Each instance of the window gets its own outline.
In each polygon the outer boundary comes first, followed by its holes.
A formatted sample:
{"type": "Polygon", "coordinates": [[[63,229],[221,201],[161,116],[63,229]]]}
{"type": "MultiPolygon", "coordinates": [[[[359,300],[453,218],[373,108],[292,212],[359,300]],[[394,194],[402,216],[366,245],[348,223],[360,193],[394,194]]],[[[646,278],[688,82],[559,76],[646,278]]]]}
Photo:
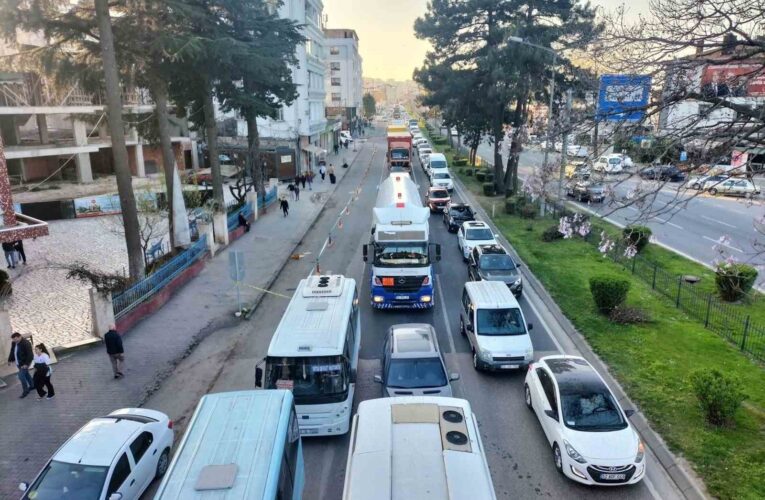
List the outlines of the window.
{"type": "Polygon", "coordinates": [[[554,385],[550,376],[544,369],[538,367],[537,373],[544,392],[546,396],[551,409],[557,414],[558,411],[554,385]]]}
{"type": "Polygon", "coordinates": [[[284,121],[284,108],[282,107],[280,107],[276,112],[275,120],[280,121],[284,121]]]}
{"type": "Polygon", "coordinates": [[[341,86],[341,78],[337,77],[332,77],[331,80],[331,85],[334,86],[341,86]]]}
{"type": "Polygon", "coordinates": [[[335,102],[340,102],[341,100],[341,94],[339,93],[332,93],[331,96],[332,101],[335,102]]]}
{"type": "Polygon", "coordinates": [[[294,480],[297,474],[298,457],[300,438],[300,433],[297,419],[293,408],[290,415],[290,420],[288,428],[279,478],[277,498],[286,499],[291,499],[293,496],[294,480]]]}
{"type": "Polygon", "coordinates": [[[108,498],[113,493],[117,492],[129,475],[131,471],[129,461],[126,453],[123,453],[119,459],[113,470],[106,496],[108,498]]]}
{"type": "Polygon", "coordinates": [[[337,46],[331,46],[330,49],[330,54],[333,55],[339,55],[340,53],[340,48],[337,46]]]}
{"type": "Polygon", "coordinates": [[[333,71],[338,71],[341,69],[341,65],[340,62],[330,62],[330,69],[333,71]]]}
{"type": "Polygon", "coordinates": [[[143,432],[131,443],[130,448],[133,455],[134,461],[137,464],[141,459],[145,453],[150,447],[153,442],[153,435],[149,432],[143,432]]]}
{"type": "Polygon", "coordinates": [[[467,290],[463,290],[462,299],[463,307],[465,311],[469,311],[470,309],[470,299],[467,290]]]}
{"type": "Polygon", "coordinates": [[[477,335],[502,336],[525,335],[527,331],[519,308],[509,308],[507,309],[478,309],[477,314],[477,335]]]}

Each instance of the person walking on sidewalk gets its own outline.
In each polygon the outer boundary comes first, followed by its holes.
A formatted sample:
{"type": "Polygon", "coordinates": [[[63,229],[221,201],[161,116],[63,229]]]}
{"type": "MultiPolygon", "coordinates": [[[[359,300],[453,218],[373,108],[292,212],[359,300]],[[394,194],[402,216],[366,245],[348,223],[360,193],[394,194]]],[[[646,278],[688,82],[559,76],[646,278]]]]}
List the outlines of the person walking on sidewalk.
{"type": "Polygon", "coordinates": [[[124,350],[122,338],[115,329],[115,325],[111,325],[109,331],[104,336],[104,342],[108,356],[109,356],[114,374],[114,378],[118,379],[124,376],[123,370],[124,358],[124,350]]]}
{"type": "Polygon", "coordinates": [[[314,175],[313,171],[311,170],[309,170],[306,174],[306,182],[307,180],[309,190],[312,190],[312,186],[314,175]]]}
{"type": "Polygon", "coordinates": [[[24,265],[26,265],[27,261],[22,240],[16,240],[13,244],[15,249],[18,254],[17,261],[17,263],[20,258],[22,260],[24,265]]]}
{"type": "Polygon", "coordinates": [[[324,182],[326,173],[327,171],[326,167],[323,165],[322,164],[319,168],[319,173],[321,177],[322,182],[324,182]]]}
{"type": "Polygon", "coordinates": [[[300,188],[296,183],[294,191],[295,199],[295,201],[297,201],[299,200],[300,188]]]}
{"type": "Polygon", "coordinates": [[[283,211],[284,217],[287,217],[289,210],[289,204],[286,198],[287,197],[282,197],[280,201],[280,207],[283,211]]]}
{"type": "Polygon", "coordinates": [[[328,172],[330,179],[331,184],[335,184],[336,183],[336,179],[334,167],[330,164],[330,166],[328,170],[328,172]]]}
{"type": "Polygon", "coordinates": [[[38,395],[38,401],[42,401],[43,397],[49,400],[54,398],[55,394],[54,388],[51,382],[51,378],[52,372],[50,356],[48,351],[44,344],[40,343],[35,346],[34,366],[35,370],[34,375],[34,385],[38,395]]]}
{"type": "Polygon", "coordinates": [[[307,178],[308,172],[301,174],[300,178],[301,186],[302,184],[302,189],[305,189],[307,180],[307,178]]]}
{"type": "Polygon", "coordinates": [[[12,344],[8,360],[8,364],[15,363],[18,369],[17,376],[21,383],[22,387],[22,393],[20,398],[25,398],[34,386],[32,377],[29,372],[29,368],[34,359],[31,343],[22,337],[20,333],[14,332],[11,336],[12,344]]]}
{"type": "Polygon", "coordinates": [[[10,269],[15,269],[16,263],[16,252],[13,242],[2,242],[2,248],[4,252],[7,264],[10,269]]]}

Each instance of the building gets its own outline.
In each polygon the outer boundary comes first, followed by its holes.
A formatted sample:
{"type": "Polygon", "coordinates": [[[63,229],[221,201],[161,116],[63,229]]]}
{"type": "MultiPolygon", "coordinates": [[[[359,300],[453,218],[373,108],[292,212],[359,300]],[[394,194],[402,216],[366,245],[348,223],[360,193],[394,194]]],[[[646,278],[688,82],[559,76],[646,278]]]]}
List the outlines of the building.
{"type": "Polygon", "coordinates": [[[357,33],[351,29],[325,29],[324,33],[328,50],[326,73],[325,79],[327,116],[332,116],[340,118],[347,123],[362,114],[363,83],[362,78],[362,59],[358,51],[359,41],[357,33]]]}
{"type": "Polygon", "coordinates": [[[16,207],[13,202],[10,180],[4,153],[4,149],[2,138],[0,138],[0,243],[11,242],[48,235],[48,226],[45,222],[17,213],[16,207]]]}
{"type": "MultiPolygon", "coordinates": [[[[100,94],[87,93],[77,86],[58,87],[52,77],[24,67],[24,61],[17,61],[14,67],[7,67],[0,75],[0,135],[4,141],[7,166],[11,182],[17,184],[52,180],[91,183],[96,176],[113,174],[111,143],[107,128],[104,100],[100,94]]],[[[162,157],[159,145],[147,145],[135,128],[130,128],[126,135],[130,165],[133,175],[141,177],[162,171],[162,157]]],[[[173,141],[179,169],[196,166],[196,147],[189,135],[187,127],[179,127],[173,141]]],[[[10,55],[44,45],[48,42],[40,35],[18,32],[14,41],[0,41],[0,55],[10,55]]],[[[123,104],[126,113],[147,113],[153,111],[153,104],[146,91],[126,88],[123,93],[123,104]]]]}

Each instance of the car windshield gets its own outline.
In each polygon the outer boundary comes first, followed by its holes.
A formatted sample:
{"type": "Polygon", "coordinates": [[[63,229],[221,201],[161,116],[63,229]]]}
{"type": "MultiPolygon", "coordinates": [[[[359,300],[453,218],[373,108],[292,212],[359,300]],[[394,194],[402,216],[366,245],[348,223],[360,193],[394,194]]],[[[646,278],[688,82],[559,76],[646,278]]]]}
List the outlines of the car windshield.
{"type": "Polygon", "coordinates": [[[429,357],[427,358],[417,358],[391,359],[387,374],[386,385],[393,388],[424,388],[441,387],[447,385],[448,381],[442,364],[440,358],[436,357],[429,357]]]}
{"type": "Polygon", "coordinates": [[[94,466],[68,463],[52,460],[45,468],[33,485],[28,488],[23,498],[31,500],[57,500],[61,499],[84,500],[92,499],[96,500],[100,498],[108,471],[108,467],[94,466]]]}
{"type": "Polygon", "coordinates": [[[465,238],[468,240],[494,240],[493,235],[490,229],[486,228],[479,228],[475,229],[467,229],[465,238]]]}
{"type": "Polygon", "coordinates": [[[450,175],[447,173],[434,173],[434,178],[437,179],[450,179],[450,175]]]}
{"type": "Polygon", "coordinates": [[[446,161],[440,160],[432,160],[430,164],[431,168],[434,169],[443,168],[447,168],[447,164],[446,161]]]}
{"type": "Polygon", "coordinates": [[[605,386],[582,387],[580,383],[572,387],[561,386],[561,399],[563,420],[566,426],[574,430],[598,432],[620,430],[626,428],[627,424],[621,412],[618,408],[612,396],[605,386]]]}
{"type": "Polygon", "coordinates": [[[620,164],[622,160],[618,158],[611,158],[607,161],[610,162],[608,163],[613,165],[620,164]]]}
{"type": "Polygon", "coordinates": [[[508,308],[506,309],[478,309],[476,314],[477,318],[477,334],[491,336],[506,336],[523,335],[527,333],[520,310],[517,308],[508,308]]]}
{"type": "Polygon", "coordinates": [[[440,189],[438,190],[434,190],[430,191],[430,198],[440,199],[441,198],[448,198],[449,196],[448,192],[446,190],[440,189]]]}
{"type": "Polygon", "coordinates": [[[416,267],[429,265],[428,248],[426,243],[403,244],[401,243],[377,243],[375,247],[375,256],[374,265],[380,267],[416,267]]]}
{"type": "Polygon", "coordinates": [[[266,363],[266,370],[265,389],[287,389],[293,392],[296,404],[316,404],[342,402],[347,398],[349,383],[348,377],[349,367],[348,360],[341,356],[325,356],[321,357],[268,357],[266,363]]]}
{"type": "Polygon", "coordinates": [[[516,266],[513,260],[509,255],[503,254],[492,254],[480,256],[480,268],[487,271],[498,270],[506,270],[510,271],[515,270],[516,266]]]}

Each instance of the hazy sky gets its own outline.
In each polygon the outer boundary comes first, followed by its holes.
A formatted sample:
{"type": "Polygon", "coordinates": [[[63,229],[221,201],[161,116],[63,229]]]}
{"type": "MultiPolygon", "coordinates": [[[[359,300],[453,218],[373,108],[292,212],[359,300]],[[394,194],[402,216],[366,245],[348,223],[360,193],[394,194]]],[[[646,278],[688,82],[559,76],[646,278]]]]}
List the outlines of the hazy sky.
{"type": "MultiPolygon", "coordinates": [[[[328,16],[327,28],[348,28],[355,29],[359,37],[359,48],[363,61],[363,76],[377,78],[401,80],[410,80],[415,68],[421,66],[429,46],[427,42],[419,40],[414,36],[413,26],[415,19],[425,13],[428,0],[324,0],[324,13],[328,16]]],[[[624,0],[593,0],[594,4],[609,10],[613,9],[622,4],[624,0]]],[[[644,10],[649,0],[629,0],[630,13],[635,14],[644,10]]]]}

